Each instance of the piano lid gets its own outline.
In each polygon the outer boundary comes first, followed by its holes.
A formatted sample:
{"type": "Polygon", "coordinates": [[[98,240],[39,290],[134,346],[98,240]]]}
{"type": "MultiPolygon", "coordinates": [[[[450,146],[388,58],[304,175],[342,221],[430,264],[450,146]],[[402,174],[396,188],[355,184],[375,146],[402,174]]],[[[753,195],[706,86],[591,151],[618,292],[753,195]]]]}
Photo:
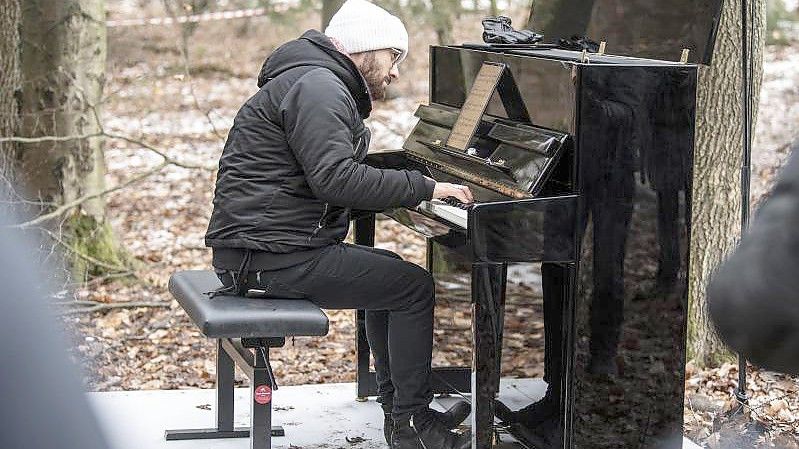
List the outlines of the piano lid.
{"type": "Polygon", "coordinates": [[[574,35],[586,36],[597,42],[607,41],[606,54],[674,61],[680,61],[682,49],[690,49],[688,62],[710,64],[721,12],[723,0],[533,0],[528,28],[544,33],[544,43],[555,43],[561,38],[568,38],[574,35]]]}

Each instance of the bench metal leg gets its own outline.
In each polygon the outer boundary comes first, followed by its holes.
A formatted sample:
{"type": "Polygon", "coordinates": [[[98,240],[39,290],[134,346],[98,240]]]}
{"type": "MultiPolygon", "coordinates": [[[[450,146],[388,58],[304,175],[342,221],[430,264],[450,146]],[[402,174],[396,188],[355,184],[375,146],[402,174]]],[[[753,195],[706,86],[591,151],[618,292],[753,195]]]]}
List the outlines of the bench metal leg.
{"type": "Polygon", "coordinates": [[[224,340],[219,339],[217,343],[216,414],[216,428],[196,429],[166,430],[165,436],[167,441],[205,439],[248,438],[253,435],[250,439],[250,448],[255,449],[271,449],[271,436],[280,437],[285,435],[285,430],[280,426],[271,427],[271,400],[273,383],[268,370],[268,348],[262,352],[256,349],[254,360],[251,366],[242,367],[251,379],[250,395],[251,405],[251,427],[234,427],[234,383],[235,365],[234,360],[224,347],[224,340]]]}
{"type": "Polygon", "coordinates": [[[250,440],[250,445],[251,449],[271,449],[271,427],[272,409],[271,405],[273,384],[268,367],[269,356],[268,349],[259,348],[255,350],[255,357],[250,389],[251,395],[251,416],[252,436],[250,440]]]}
{"type": "Polygon", "coordinates": [[[232,359],[223,348],[221,340],[217,340],[216,377],[216,413],[217,429],[222,432],[234,430],[234,385],[235,365],[232,359]]]}
{"type": "MultiPolygon", "coordinates": [[[[166,441],[186,440],[209,439],[249,438],[251,431],[249,427],[237,427],[230,431],[221,431],[217,429],[192,429],[166,430],[166,441]]],[[[281,437],[285,436],[285,431],[282,426],[272,426],[270,433],[272,437],[281,437]]]]}

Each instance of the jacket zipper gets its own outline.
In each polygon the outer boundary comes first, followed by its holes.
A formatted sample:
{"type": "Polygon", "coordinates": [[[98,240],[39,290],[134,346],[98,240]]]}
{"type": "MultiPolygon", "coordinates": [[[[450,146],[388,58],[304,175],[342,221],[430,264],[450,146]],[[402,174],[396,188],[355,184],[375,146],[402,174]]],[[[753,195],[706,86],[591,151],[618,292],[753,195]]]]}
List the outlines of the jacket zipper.
{"type": "Polygon", "coordinates": [[[360,147],[363,142],[363,136],[360,136],[358,140],[356,145],[355,148],[354,156],[355,156],[357,160],[359,157],[360,147]]]}
{"type": "Polygon", "coordinates": [[[350,208],[345,208],[344,214],[346,218],[346,224],[347,222],[346,228],[347,232],[344,233],[344,236],[340,237],[337,239],[338,243],[343,243],[346,238],[346,237],[349,232],[349,225],[351,218],[351,213],[352,209],[350,208]]]}
{"type": "MultiPolygon", "coordinates": [[[[329,209],[329,203],[325,203],[323,212],[314,230],[308,239],[309,243],[325,226],[324,220],[327,213],[329,209]]],[[[354,154],[357,159],[360,147],[363,142],[363,135],[358,140],[356,144],[354,154]]]]}
{"type": "Polygon", "coordinates": [[[323,212],[316,226],[316,228],[309,237],[308,240],[309,242],[323,229],[324,225],[324,220],[329,208],[329,203],[325,203],[323,212]]]}

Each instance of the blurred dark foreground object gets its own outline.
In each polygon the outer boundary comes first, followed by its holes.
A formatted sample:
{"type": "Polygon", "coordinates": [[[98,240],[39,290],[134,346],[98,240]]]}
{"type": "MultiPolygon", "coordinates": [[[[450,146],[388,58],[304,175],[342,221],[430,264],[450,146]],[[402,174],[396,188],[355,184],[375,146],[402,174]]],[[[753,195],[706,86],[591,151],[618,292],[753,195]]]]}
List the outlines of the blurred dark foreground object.
{"type": "Polygon", "coordinates": [[[510,18],[503,16],[496,17],[488,17],[481,21],[484,29],[483,36],[484,43],[497,44],[535,44],[543,39],[543,35],[534,32],[529,30],[515,30],[512,26],[512,22],[510,18]]]}
{"type": "Polygon", "coordinates": [[[22,236],[22,232],[6,227],[17,220],[2,199],[7,197],[0,191],[0,297],[0,401],[0,449],[98,449],[107,447],[97,422],[91,412],[76,369],[68,359],[64,336],[57,320],[48,309],[42,288],[36,288],[47,283],[44,268],[35,266],[33,262],[36,246],[22,236]]]}
{"type": "Polygon", "coordinates": [[[740,245],[714,275],[708,288],[708,300],[711,316],[725,342],[752,362],[766,369],[799,375],[799,150],[799,140],[793,144],[791,158],[780,175],[771,194],[754,218],[749,231],[741,240],[740,245]]]}

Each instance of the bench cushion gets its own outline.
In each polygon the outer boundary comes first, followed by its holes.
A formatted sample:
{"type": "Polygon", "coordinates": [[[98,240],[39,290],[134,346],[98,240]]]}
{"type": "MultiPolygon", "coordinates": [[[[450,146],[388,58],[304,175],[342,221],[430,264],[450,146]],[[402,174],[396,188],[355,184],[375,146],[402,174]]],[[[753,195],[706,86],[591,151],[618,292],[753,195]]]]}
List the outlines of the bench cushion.
{"type": "Polygon", "coordinates": [[[221,282],[213,271],[182,271],[172,275],[169,282],[169,290],[204,335],[210,338],[256,338],[298,336],[322,336],[327,334],[329,326],[328,318],[321,309],[309,301],[298,299],[273,299],[251,298],[221,295],[211,299],[207,293],[222,287],[221,282]]]}

